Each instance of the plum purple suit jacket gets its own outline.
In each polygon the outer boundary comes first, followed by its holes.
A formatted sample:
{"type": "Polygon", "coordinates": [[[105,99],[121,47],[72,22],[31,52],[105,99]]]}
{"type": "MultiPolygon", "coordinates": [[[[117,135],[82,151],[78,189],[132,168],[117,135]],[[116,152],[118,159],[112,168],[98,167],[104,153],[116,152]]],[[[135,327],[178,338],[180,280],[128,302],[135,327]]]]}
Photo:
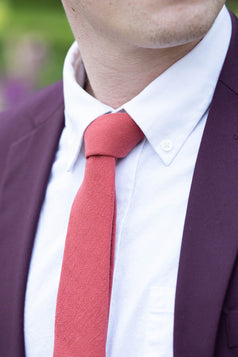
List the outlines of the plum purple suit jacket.
{"type": "MultiPolygon", "coordinates": [[[[176,293],[174,325],[174,357],[231,357],[238,356],[238,21],[232,14],[233,30],[230,47],[217,86],[210,110],[196,164],[188,205],[183,236],[176,293]]],[[[24,104],[0,115],[0,357],[24,357],[24,301],[29,265],[40,211],[59,140],[64,124],[64,107],[62,81],[34,95],[24,104]]]]}

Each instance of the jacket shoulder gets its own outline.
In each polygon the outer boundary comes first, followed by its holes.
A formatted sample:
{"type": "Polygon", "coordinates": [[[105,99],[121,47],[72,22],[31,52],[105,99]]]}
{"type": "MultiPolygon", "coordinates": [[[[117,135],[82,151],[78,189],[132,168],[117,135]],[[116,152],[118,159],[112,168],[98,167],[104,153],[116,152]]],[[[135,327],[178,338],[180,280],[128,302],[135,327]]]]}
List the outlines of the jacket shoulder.
{"type": "Polygon", "coordinates": [[[26,135],[35,128],[41,125],[51,117],[59,108],[64,106],[63,93],[63,86],[62,81],[60,81],[31,95],[24,101],[20,104],[0,114],[0,143],[16,141],[22,137],[26,135]]]}
{"type": "Polygon", "coordinates": [[[7,111],[0,114],[0,172],[5,164],[9,149],[13,143],[17,143],[25,138],[40,127],[49,122],[51,118],[58,118],[61,127],[62,115],[53,115],[59,112],[62,114],[64,109],[63,90],[62,80],[50,86],[35,93],[19,105],[7,111]]]}

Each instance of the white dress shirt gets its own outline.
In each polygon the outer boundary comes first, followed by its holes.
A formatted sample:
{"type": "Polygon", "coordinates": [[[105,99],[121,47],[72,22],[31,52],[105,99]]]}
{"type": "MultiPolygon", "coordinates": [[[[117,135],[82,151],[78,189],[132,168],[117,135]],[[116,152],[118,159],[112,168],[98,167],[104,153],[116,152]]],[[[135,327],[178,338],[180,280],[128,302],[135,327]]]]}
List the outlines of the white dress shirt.
{"type": "MultiPolygon", "coordinates": [[[[107,357],[173,357],[173,335],[175,292],[183,229],[190,187],[200,143],[213,94],[227,51],[231,35],[231,21],[227,9],[224,7],[206,37],[188,54],[151,83],[137,96],[121,107],[132,117],[147,137],[124,159],[118,160],[116,171],[117,211],[117,221],[114,274],[107,342],[107,357]]],[[[65,127],[62,133],[42,208],[34,245],[27,286],[25,305],[25,340],[27,357],[51,357],[53,353],[56,300],[69,215],[73,199],[83,179],[85,164],[83,138],[83,133],[90,122],[100,115],[113,110],[84,91],[84,70],[76,42],[69,51],[65,61],[64,69],[65,127]]]]}

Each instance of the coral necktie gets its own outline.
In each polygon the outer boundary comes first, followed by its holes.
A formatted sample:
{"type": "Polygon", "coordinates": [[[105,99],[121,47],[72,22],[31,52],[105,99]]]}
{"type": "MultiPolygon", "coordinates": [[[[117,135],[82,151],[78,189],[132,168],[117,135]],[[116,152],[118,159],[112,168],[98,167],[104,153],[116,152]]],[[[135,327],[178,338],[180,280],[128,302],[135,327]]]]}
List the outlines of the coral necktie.
{"type": "Polygon", "coordinates": [[[76,196],[71,210],[66,241],[56,307],[54,357],[105,357],[106,343],[113,269],[114,247],[116,220],[115,173],[116,159],[125,157],[143,137],[143,133],[127,113],[118,113],[104,115],[91,122],[84,135],[86,164],[84,180],[76,196]]]}

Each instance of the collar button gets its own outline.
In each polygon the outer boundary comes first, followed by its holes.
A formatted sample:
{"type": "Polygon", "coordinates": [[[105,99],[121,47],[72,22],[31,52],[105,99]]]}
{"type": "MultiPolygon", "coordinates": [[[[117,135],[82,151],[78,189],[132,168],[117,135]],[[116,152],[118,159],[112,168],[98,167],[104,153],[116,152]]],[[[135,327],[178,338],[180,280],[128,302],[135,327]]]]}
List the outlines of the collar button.
{"type": "Polygon", "coordinates": [[[171,140],[169,139],[164,139],[166,140],[162,140],[160,144],[161,149],[166,152],[170,152],[173,148],[173,144],[171,140]]]}

